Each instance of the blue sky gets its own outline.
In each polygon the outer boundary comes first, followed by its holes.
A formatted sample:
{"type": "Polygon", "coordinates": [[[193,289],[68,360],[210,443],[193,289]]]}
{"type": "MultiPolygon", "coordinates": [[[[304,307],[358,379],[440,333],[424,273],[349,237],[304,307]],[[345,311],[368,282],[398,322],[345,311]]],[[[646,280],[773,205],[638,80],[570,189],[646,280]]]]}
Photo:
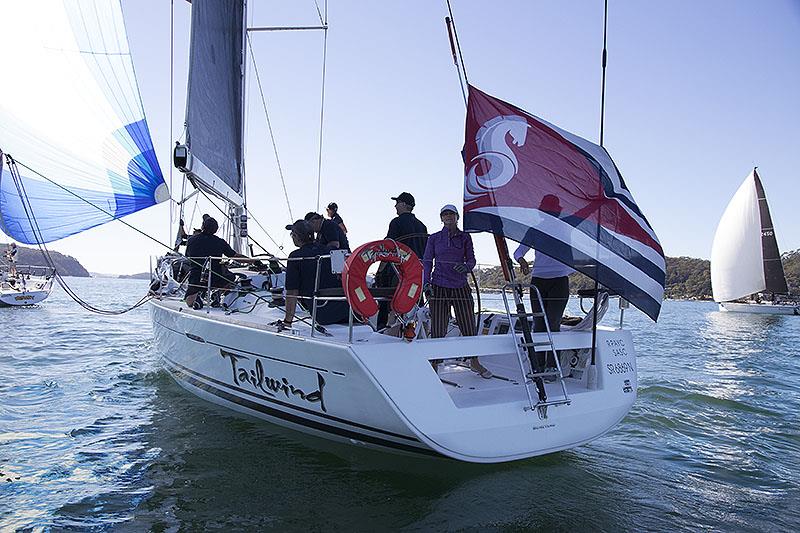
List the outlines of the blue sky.
{"type": "MultiPolygon", "coordinates": [[[[798,167],[793,160],[800,149],[800,2],[787,0],[638,2],[610,0],[605,144],[668,254],[708,258],[716,224],[730,198],[753,166],[757,164],[769,198],[781,250],[800,249],[800,224],[796,223],[798,167]]],[[[433,230],[439,229],[438,209],[445,203],[461,204],[464,106],[450,54],[443,18],[447,13],[444,1],[377,2],[329,0],[328,53],[321,205],[338,201],[353,244],[383,237],[394,210],[390,197],[406,189],[417,197],[417,215],[433,230]]],[[[573,2],[453,0],[453,7],[470,81],[479,88],[588,139],[598,141],[603,7],[601,0],[573,2]]],[[[310,32],[252,34],[253,43],[295,218],[316,207],[322,34],[310,32]]],[[[177,137],[183,128],[189,4],[175,0],[175,65],[173,114],[170,118],[170,2],[165,0],[123,0],[123,7],[144,106],[165,175],[170,171],[170,119],[177,137]]],[[[247,154],[249,207],[275,240],[292,248],[283,226],[290,220],[256,88],[251,83],[247,154]]],[[[51,248],[75,255],[92,271],[126,273],[148,270],[147,257],[163,251],[117,222],[105,226],[54,244],[51,248]]],[[[250,0],[252,25],[294,25],[319,23],[313,0],[271,1],[250,0]]],[[[128,222],[168,241],[169,209],[161,206],[128,217],[128,222]]],[[[487,236],[474,236],[479,263],[498,263],[492,240],[487,236]]],[[[251,232],[261,244],[271,243],[251,222],[251,232]]],[[[214,209],[200,203],[193,219],[214,209]]],[[[173,175],[179,192],[179,173],[173,175]]]]}

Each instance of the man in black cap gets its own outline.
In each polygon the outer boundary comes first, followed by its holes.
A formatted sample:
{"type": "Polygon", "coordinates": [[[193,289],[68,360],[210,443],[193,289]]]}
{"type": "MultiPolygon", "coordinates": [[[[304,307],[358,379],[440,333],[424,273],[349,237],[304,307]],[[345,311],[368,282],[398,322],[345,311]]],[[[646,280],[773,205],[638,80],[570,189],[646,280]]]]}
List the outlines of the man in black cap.
{"type": "Polygon", "coordinates": [[[428,237],[428,232],[426,226],[420,221],[416,217],[412,212],[415,206],[415,199],[409,192],[402,192],[399,196],[390,198],[395,201],[395,207],[397,215],[390,223],[386,238],[396,240],[408,246],[421,258],[424,253],[428,237]]]}
{"type": "MultiPolygon", "coordinates": [[[[427,228],[412,212],[415,206],[415,199],[409,192],[403,192],[396,197],[390,198],[395,201],[396,216],[390,223],[386,238],[395,240],[404,244],[413,250],[420,259],[423,257],[428,238],[427,228]]],[[[398,279],[394,269],[386,263],[382,263],[376,275],[376,286],[381,287],[395,287],[398,283],[398,279]]],[[[381,302],[377,320],[378,328],[385,326],[388,319],[388,302],[381,302]]]]}
{"type": "Polygon", "coordinates": [[[258,259],[249,258],[234,251],[226,241],[214,235],[218,229],[218,222],[212,217],[204,215],[201,232],[188,238],[185,256],[189,259],[189,278],[185,301],[190,307],[194,307],[198,293],[207,286],[201,283],[201,279],[204,266],[210,257],[211,288],[228,288],[235,283],[235,277],[228,269],[221,265],[220,257],[225,256],[237,259],[244,262],[254,262],[258,259]]]}
{"type": "MultiPolygon", "coordinates": [[[[284,319],[273,324],[281,328],[290,328],[294,318],[298,301],[308,312],[312,312],[313,304],[311,299],[314,295],[317,273],[317,266],[319,262],[319,289],[339,287],[341,283],[331,271],[330,259],[326,258],[318,261],[319,257],[329,254],[328,249],[314,240],[314,232],[310,223],[304,220],[298,220],[293,224],[287,225],[285,229],[290,230],[293,242],[298,248],[289,254],[286,269],[285,285],[286,303],[284,319]]],[[[344,301],[325,301],[317,303],[317,323],[324,325],[346,322],[348,318],[349,306],[344,301]]]]}
{"type": "Polygon", "coordinates": [[[310,212],[305,215],[304,220],[310,224],[312,229],[317,235],[316,242],[327,248],[327,250],[340,249],[349,250],[349,242],[343,230],[332,220],[325,219],[319,214],[315,212],[310,212]]]}

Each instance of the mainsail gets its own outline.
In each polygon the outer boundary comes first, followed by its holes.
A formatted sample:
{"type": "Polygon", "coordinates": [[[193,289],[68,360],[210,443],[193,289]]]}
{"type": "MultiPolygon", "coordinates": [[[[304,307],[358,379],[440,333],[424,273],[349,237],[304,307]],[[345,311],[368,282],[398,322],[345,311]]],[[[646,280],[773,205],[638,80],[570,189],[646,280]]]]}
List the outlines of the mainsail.
{"type": "Polygon", "coordinates": [[[242,151],[244,16],[244,0],[193,0],[192,5],[190,60],[186,120],[186,142],[189,152],[186,169],[195,184],[234,205],[243,204],[242,151]]]}
{"type": "Polygon", "coordinates": [[[711,257],[711,279],[714,300],[718,302],[732,301],[758,292],[769,292],[777,294],[786,294],[788,289],[763,185],[755,169],[744,179],[722,216],[713,241],[711,257]]]}
{"type": "Polygon", "coordinates": [[[618,170],[605,149],[559,128],[517,107],[493,97],[470,86],[463,156],[465,160],[464,226],[467,231],[487,231],[525,244],[597,280],[640,309],[653,319],[657,319],[663,298],[665,278],[665,261],[662,248],[654,231],[634,201],[618,170]]]}
{"type": "Polygon", "coordinates": [[[169,194],[156,158],[137,85],[120,3],[114,0],[19,0],[3,2],[0,20],[0,50],[5,75],[0,90],[0,149],[18,164],[3,166],[0,176],[0,229],[16,240],[25,243],[50,242],[113,220],[168,199],[169,194]]]}

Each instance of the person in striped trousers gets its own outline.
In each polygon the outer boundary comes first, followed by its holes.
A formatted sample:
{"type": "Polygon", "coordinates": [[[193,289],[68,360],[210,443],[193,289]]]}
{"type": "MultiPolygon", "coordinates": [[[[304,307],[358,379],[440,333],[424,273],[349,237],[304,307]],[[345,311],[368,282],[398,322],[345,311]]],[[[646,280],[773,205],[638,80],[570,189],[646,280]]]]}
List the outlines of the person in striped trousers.
{"type": "MultiPolygon", "coordinates": [[[[442,230],[431,235],[428,240],[423,257],[425,293],[428,297],[431,316],[431,337],[438,338],[446,336],[452,308],[462,336],[475,336],[477,330],[474,313],[474,304],[467,278],[467,274],[475,267],[476,263],[471,236],[458,228],[458,210],[453,204],[447,204],[440,209],[440,217],[444,226],[442,230]]],[[[471,357],[470,368],[485,378],[492,378],[492,373],[479,362],[478,357],[471,357]]]]}

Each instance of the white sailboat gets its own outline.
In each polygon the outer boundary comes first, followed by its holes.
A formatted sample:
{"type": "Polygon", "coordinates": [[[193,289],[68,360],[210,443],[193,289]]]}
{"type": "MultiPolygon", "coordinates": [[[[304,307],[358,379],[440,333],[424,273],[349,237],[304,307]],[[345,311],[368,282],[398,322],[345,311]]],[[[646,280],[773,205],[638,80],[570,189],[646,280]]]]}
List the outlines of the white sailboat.
{"type": "Polygon", "coordinates": [[[0,264],[0,307],[13,307],[33,305],[44,301],[50,294],[53,284],[53,278],[52,271],[47,267],[39,267],[28,265],[18,265],[0,264]]]}
{"type": "MultiPolygon", "coordinates": [[[[300,310],[291,329],[270,325],[283,317],[282,272],[237,268],[237,286],[225,295],[220,307],[189,308],[182,299],[186,284],[174,275],[174,255],[161,259],[150,309],[155,340],[166,369],[182,387],[205,400],[308,434],[372,449],[485,463],[518,460],[578,446],[604,434],[626,416],[637,395],[636,355],[631,332],[621,326],[591,328],[592,319],[571,330],[531,332],[532,316],[519,304],[523,284],[509,282],[504,292],[506,310],[479,315],[480,335],[427,338],[428,310],[418,307],[399,317],[402,335],[394,328],[379,331],[350,315],[350,324],[318,326],[317,309],[332,299],[347,300],[345,290],[315,291],[310,309],[300,310]],[[460,361],[478,356],[494,377],[484,380],[460,361]],[[549,352],[551,368],[541,368],[536,353],[549,352]],[[437,371],[431,361],[444,361],[437,371]]],[[[591,276],[655,320],[663,297],[665,259],[657,239],[606,150],[470,86],[467,114],[464,221],[465,230],[494,232],[499,244],[507,238],[529,245],[591,276]],[[544,210],[541,196],[558,181],[572,183],[572,192],[560,196],[565,213],[544,210]],[[547,166],[535,163],[546,152],[547,166]]],[[[192,1],[192,39],[186,123],[186,143],[175,150],[175,162],[192,184],[227,204],[232,247],[247,250],[242,126],[246,22],[246,2],[192,1]]],[[[6,226],[15,236],[29,234],[39,243],[60,237],[40,231],[26,209],[3,214],[6,226]]],[[[152,204],[162,198],[160,174],[152,174],[145,191],[134,190],[152,204]]],[[[27,208],[36,200],[17,192],[18,203],[27,208]]],[[[14,200],[14,191],[7,187],[3,196],[14,200]]],[[[397,261],[419,261],[412,253],[397,261]]],[[[126,49],[125,37],[111,41],[126,49]]],[[[113,19],[122,13],[114,2],[113,19]]],[[[136,81],[131,68],[125,79],[136,81]]],[[[108,220],[126,214],[113,211],[108,220]]],[[[95,7],[113,3],[94,0],[95,7]]],[[[317,268],[326,268],[322,256],[317,268]]]]}
{"type": "Polygon", "coordinates": [[[779,295],[788,295],[788,288],[765,192],[757,170],[753,170],[742,183],[723,213],[713,241],[711,257],[711,279],[714,300],[719,303],[720,311],[766,314],[800,315],[800,305],[790,301],[782,302],[775,298],[779,295]],[[763,299],[757,295],[765,293],[772,295],[763,299]]]}

